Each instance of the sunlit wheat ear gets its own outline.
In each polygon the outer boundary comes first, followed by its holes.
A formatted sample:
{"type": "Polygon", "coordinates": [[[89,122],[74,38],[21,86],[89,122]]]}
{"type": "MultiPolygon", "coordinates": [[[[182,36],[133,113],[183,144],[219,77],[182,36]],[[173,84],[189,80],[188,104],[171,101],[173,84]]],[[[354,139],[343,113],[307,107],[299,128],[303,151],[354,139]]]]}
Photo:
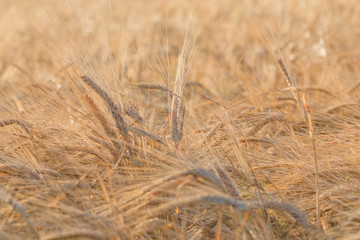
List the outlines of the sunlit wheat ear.
{"type": "Polygon", "coordinates": [[[183,97],[183,90],[187,80],[188,80],[191,63],[192,60],[195,41],[193,34],[191,32],[191,26],[195,22],[191,21],[186,30],[182,50],[178,58],[178,62],[176,75],[175,79],[173,92],[175,96],[172,100],[170,117],[171,121],[170,122],[172,130],[172,138],[175,143],[175,147],[179,147],[183,134],[183,128],[185,112],[185,105],[183,97]]]}

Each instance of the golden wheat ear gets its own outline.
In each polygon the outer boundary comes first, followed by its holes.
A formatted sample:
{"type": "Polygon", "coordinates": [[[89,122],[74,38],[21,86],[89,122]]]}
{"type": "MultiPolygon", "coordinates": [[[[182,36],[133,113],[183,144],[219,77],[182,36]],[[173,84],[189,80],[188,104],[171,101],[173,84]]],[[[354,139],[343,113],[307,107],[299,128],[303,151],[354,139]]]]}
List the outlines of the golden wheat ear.
{"type": "Polygon", "coordinates": [[[175,95],[172,100],[170,122],[172,130],[172,138],[175,144],[178,149],[183,135],[183,130],[185,111],[185,103],[183,97],[183,90],[189,77],[189,73],[192,61],[195,44],[195,38],[191,31],[194,24],[194,19],[191,19],[186,29],[183,46],[178,58],[178,62],[176,75],[174,85],[173,94],[175,95]]]}

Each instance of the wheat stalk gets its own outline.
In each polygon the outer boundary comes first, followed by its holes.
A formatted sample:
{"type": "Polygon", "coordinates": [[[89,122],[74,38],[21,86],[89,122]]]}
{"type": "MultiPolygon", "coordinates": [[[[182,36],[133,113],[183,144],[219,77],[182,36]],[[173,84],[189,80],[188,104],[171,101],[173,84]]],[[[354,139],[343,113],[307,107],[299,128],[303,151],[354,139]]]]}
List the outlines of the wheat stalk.
{"type": "Polygon", "coordinates": [[[249,212],[253,211],[253,210],[262,208],[272,210],[276,210],[281,211],[287,213],[291,216],[310,233],[312,227],[307,218],[305,213],[304,213],[289,203],[284,202],[268,201],[261,201],[263,202],[255,201],[241,201],[230,198],[225,196],[215,195],[206,195],[204,196],[195,196],[179,199],[173,201],[153,209],[149,214],[149,217],[157,215],[160,212],[164,212],[168,210],[172,209],[177,206],[181,206],[205,202],[213,204],[222,205],[226,205],[231,206],[235,209],[240,211],[249,212]]]}
{"type": "Polygon", "coordinates": [[[252,136],[256,134],[258,132],[269,123],[275,121],[284,121],[284,117],[282,116],[269,116],[259,124],[255,124],[257,125],[246,134],[248,136],[252,136]]]}
{"type": "Polygon", "coordinates": [[[166,93],[173,95],[174,94],[173,91],[166,87],[161,85],[151,84],[147,84],[143,83],[145,84],[138,84],[137,86],[140,88],[155,90],[159,90],[166,93]]]}
{"type": "Polygon", "coordinates": [[[320,222],[320,208],[319,197],[320,193],[319,186],[319,180],[318,161],[316,151],[316,147],[314,133],[313,125],[311,120],[310,109],[309,105],[307,103],[305,95],[297,88],[295,81],[291,75],[288,72],[281,57],[277,61],[278,64],[287,82],[289,87],[293,87],[294,89],[292,92],[297,102],[303,117],[309,128],[309,134],[312,144],[314,164],[315,166],[315,190],[316,194],[315,198],[316,212],[316,220],[318,229],[322,228],[321,227],[320,222]]]}
{"type": "Polygon", "coordinates": [[[8,204],[16,211],[20,213],[20,214],[27,224],[30,231],[32,235],[35,239],[40,239],[35,227],[28,217],[25,212],[25,208],[20,205],[19,203],[3,190],[0,190],[0,200],[8,204]]]}
{"type": "Polygon", "coordinates": [[[63,231],[65,232],[56,233],[52,233],[48,235],[41,238],[43,240],[53,240],[72,239],[84,238],[88,239],[101,240],[109,239],[109,236],[106,235],[102,233],[91,230],[87,230],[81,229],[82,230],[63,231]]]}

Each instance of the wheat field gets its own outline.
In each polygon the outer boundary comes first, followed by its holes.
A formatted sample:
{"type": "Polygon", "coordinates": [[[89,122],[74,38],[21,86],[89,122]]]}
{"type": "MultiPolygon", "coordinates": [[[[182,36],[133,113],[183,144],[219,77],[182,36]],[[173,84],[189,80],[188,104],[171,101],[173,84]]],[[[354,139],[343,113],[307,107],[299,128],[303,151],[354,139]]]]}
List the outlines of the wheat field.
{"type": "Polygon", "coordinates": [[[360,239],[360,3],[356,0],[310,1],[280,0],[243,1],[159,0],[50,1],[30,0],[1,0],[0,24],[0,239],[249,239],[360,239]]]}

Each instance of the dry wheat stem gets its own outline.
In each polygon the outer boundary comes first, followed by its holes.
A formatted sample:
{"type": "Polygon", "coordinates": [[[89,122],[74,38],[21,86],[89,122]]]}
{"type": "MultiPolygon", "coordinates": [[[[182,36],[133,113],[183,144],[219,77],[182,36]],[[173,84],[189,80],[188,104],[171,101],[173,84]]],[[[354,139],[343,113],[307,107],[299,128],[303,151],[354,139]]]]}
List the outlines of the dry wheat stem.
{"type": "Polygon", "coordinates": [[[174,95],[173,91],[166,87],[161,85],[149,84],[138,84],[137,86],[140,88],[155,90],[159,90],[163,92],[167,93],[171,95],[174,95]]]}
{"type": "Polygon", "coordinates": [[[312,143],[313,156],[315,168],[315,188],[316,194],[315,198],[316,198],[315,204],[316,208],[316,217],[317,227],[320,231],[321,227],[320,222],[320,208],[319,197],[320,193],[319,186],[319,181],[318,164],[316,152],[316,147],[313,126],[311,120],[310,109],[306,101],[305,94],[299,91],[293,78],[288,72],[281,57],[277,61],[277,62],[287,82],[289,87],[293,87],[294,89],[292,92],[295,99],[296,99],[304,120],[307,124],[309,128],[309,133],[310,139],[312,143]]]}
{"type": "Polygon", "coordinates": [[[177,206],[181,206],[198,203],[202,203],[204,202],[221,205],[227,205],[231,206],[240,211],[250,212],[255,209],[261,209],[261,208],[281,211],[289,214],[301,225],[309,232],[312,226],[308,221],[305,213],[301,211],[289,203],[284,202],[268,201],[259,202],[257,201],[241,201],[231,198],[223,196],[215,195],[207,195],[203,196],[196,196],[184,198],[181,198],[158,207],[152,210],[149,217],[155,216],[160,212],[164,212],[168,210],[172,209],[177,206]]]}
{"type": "Polygon", "coordinates": [[[268,117],[263,121],[259,124],[255,124],[257,125],[246,134],[248,136],[252,136],[256,134],[258,132],[265,126],[269,123],[273,121],[284,121],[284,117],[280,115],[281,116],[270,116],[268,117]]]}
{"type": "Polygon", "coordinates": [[[74,151],[78,151],[83,152],[89,154],[91,154],[97,157],[102,161],[107,164],[109,164],[109,162],[101,153],[97,152],[94,150],[87,147],[81,146],[64,146],[65,150],[74,151]]]}
{"type": "Polygon", "coordinates": [[[296,99],[303,117],[307,124],[309,124],[309,119],[308,114],[305,110],[304,104],[301,98],[300,94],[299,89],[296,85],[295,81],[292,76],[291,76],[287,70],[283,61],[280,57],[277,61],[278,64],[281,70],[281,71],[285,78],[289,87],[292,87],[292,92],[294,96],[295,100],[296,99]]]}
{"type": "Polygon", "coordinates": [[[102,233],[91,230],[87,230],[81,229],[83,230],[76,230],[68,231],[57,233],[53,233],[48,235],[41,238],[41,240],[54,240],[71,239],[75,239],[82,238],[98,240],[104,240],[109,239],[109,236],[106,235],[102,233]]]}
{"type": "Polygon", "coordinates": [[[185,176],[191,175],[195,177],[206,179],[208,181],[213,183],[223,189],[223,184],[221,180],[211,172],[208,170],[200,168],[195,168],[197,169],[192,169],[177,173],[176,173],[172,175],[161,178],[154,183],[138,191],[138,193],[129,199],[122,203],[123,205],[124,206],[130,202],[134,201],[134,200],[140,196],[142,196],[160,186],[165,183],[167,183],[185,176]]]}
{"type": "Polygon", "coordinates": [[[164,143],[162,138],[152,133],[150,133],[146,131],[136,127],[130,126],[128,124],[127,128],[129,131],[140,134],[141,135],[147,136],[149,138],[153,140],[163,144],[164,143]]]}

